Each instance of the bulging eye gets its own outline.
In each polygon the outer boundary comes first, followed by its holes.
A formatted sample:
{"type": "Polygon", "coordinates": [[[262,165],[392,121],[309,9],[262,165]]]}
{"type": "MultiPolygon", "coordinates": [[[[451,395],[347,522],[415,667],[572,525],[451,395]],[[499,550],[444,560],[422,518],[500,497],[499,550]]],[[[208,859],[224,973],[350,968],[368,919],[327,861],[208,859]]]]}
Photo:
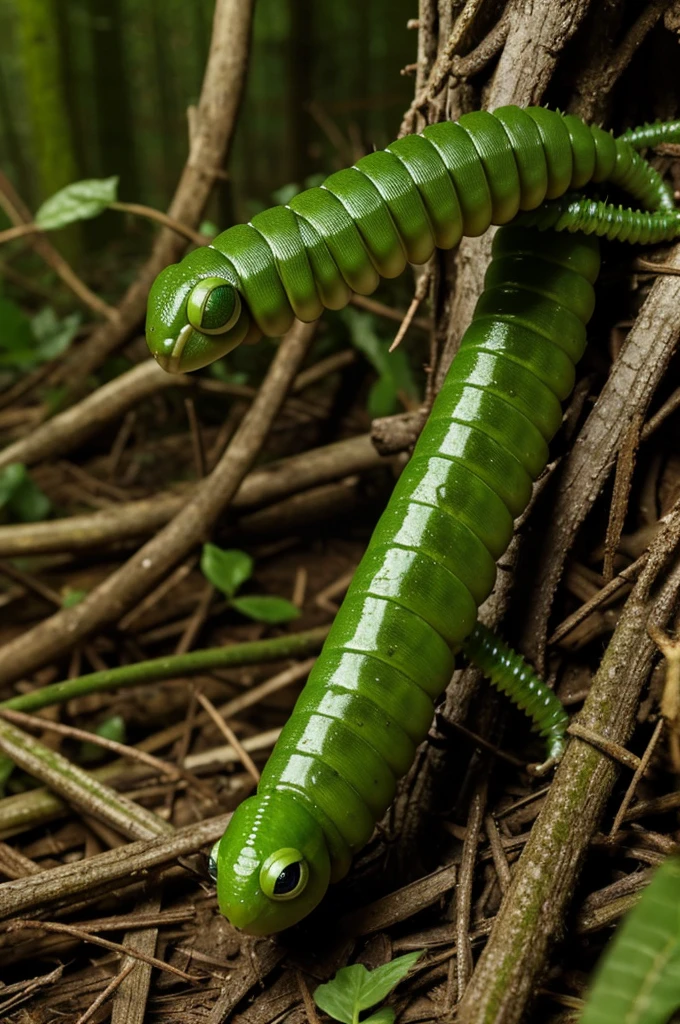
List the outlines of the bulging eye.
{"type": "Polygon", "coordinates": [[[276,881],[274,887],[274,896],[281,896],[289,895],[298,889],[302,874],[302,866],[301,862],[296,862],[283,868],[276,881]]]}
{"type": "Polygon", "coordinates": [[[309,869],[306,861],[299,851],[291,848],[286,848],[278,851],[269,857],[263,865],[260,874],[260,883],[263,893],[272,900],[281,901],[293,899],[303,892],[309,879],[309,869]]]}
{"type": "Polygon", "coordinates": [[[218,335],[230,330],[238,321],[241,311],[241,299],[235,288],[228,282],[221,278],[204,278],[194,286],[187,300],[187,315],[191,326],[205,334],[218,335]]]}
{"type": "Polygon", "coordinates": [[[218,865],[218,852],[220,844],[220,839],[213,846],[209,855],[208,862],[208,873],[212,881],[216,883],[217,879],[218,865]]]}

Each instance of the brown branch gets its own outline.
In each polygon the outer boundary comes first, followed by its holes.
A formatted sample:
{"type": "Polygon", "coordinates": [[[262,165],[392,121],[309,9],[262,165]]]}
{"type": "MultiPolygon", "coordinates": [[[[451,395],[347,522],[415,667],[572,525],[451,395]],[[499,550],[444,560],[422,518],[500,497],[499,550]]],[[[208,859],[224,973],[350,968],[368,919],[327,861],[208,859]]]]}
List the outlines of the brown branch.
{"type": "MultiPolygon", "coordinates": [[[[542,542],[543,553],[536,571],[536,581],[525,617],[525,643],[523,648],[531,659],[538,663],[545,648],[549,615],[555,590],[560,579],[567,554],[580,527],[606,482],[621,444],[635,415],[644,412],[664,373],[680,337],[680,326],[675,312],[680,302],[680,279],[666,276],[656,281],[592,411],[563,467],[553,506],[561,510],[560,516],[552,516],[542,542]]],[[[675,248],[673,262],[680,260],[680,249],[675,248]]]]}
{"type": "Polygon", "coordinates": [[[172,386],[186,386],[192,382],[187,375],[174,375],[166,373],[154,360],[148,360],[98,388],[85,399],[35,429],[25,437],[4,448],[0,455],[0,470],[13,462],[21,462],[28,466],[44,459],[51,459],[77,446],[103,426],[120,415],[126,409],[137,404],[149,395],[172,386]]]}
{"type": "Polygon", "coordinates": [[[482,70],[502,49],[509,35],[512,17],[512,12],[509,5],[504,11],[500,19],[478,46],[464,56],[455,56],[451,63],[451,73],[454,78],[468,78],[482,70]]]}
{"type": "Polygon", "coordinates": [[[72,805],[123,835],[134,839],[145,838],[163,833],[173,827],[154,813],[113,790],[90,774],[8,722],[0,720],[0,750],[34,778],[39,779],[72,805]]]}
{"type": "Polygon", "coordinates": [[[55,903],[87,895],[118,883],[128,884],[137,881],[143,873],[197,851],[215,842],[223,833],[232,815],[227,814],[176,830],[173,834],[134,842],[85,860],[63,865],[0,885],[0,919],[11,918],[40,908],[44,909],[55,903]]]}
{"type": "MultiPolygon", "coordinates": [[[[485,107],[490,110],[508,104],[523,106],[541,103],[564,49],[585,19],[592,0],[574,0],[569,4],[526,4],[512,0],[508,7],[509,31],[490,87],[485,96],[485,107]],[[527,66],[526,53],[532,54],[531,67],[527,66]]],[[[490,260],[493,231],[488,231],[480,238],[464,238],[455,257],[455,291],[448,297],[443,316],[445,342],[436,375],[437,388],[441,387],[445,375],[457,350],[464,327],[471,321],[475,305],[483,287],[484,274],[490,260]]]]}
{"type": "Polygon", "coordinates": [[[588,122],[599,122],[603,120],[616,83],[629,65],[636,52],[646,37],[669,7],[673,0],[650,0],[643,8],[636,22],[630,27],[623,40],[604,65],[602,47],[593,48],[590,62],[578,77],[574,85],[574,92],[579,98],[578,103],[570,105],[570,111],[588,122]]]}
{"type": "MultiPolygon", "coordinates": [[[[193,228],[198,224],[216,179],[221,176],[221,170],[233,136],[246,73],[254,0],[216,0],[211,44],[187,160],[168,213],[172,220],[193,228]]],[[[60,378],[74,391],[115,350],[125,341],[143,317],[149,288],[163,267],[180,258],[186,243],[167,228],[157,238],[149,258],[117,307],[115,323],[104,325],[93,332],[86,344],[64,362],[60,378]]]]}
{"type": "MultiPolygon", "coordinates": [[[[112,323],[118,320],[118,312],[93,293],[75,273],[67,262],[42,233],[31,235],[30,244],[81,301],[95,313],[104,317],[112,323]]],[[[0,204],[13,224],[19,226],[31,224],[33,219],[29,210],[25,205],[4,173],[0,170],[0,204]]]]}
{"type": "MultiPolygon", "coordinates": [[[[167,524],[187,503],[196,491],[196,486],[176,494],[160,494],[150,498],[116,504],[109,509],[43,522],[0,526],[0,558],[4,559],[42,553],[83,551],[113,543],[146,537],[167,524]]],[[[293,494],[354,474],[376,469],[385,462],[373,445],[370,436],[365,434],[270,463],[246,476],[232,500],[230,508],[242,514],[246,510],[269,505],[293,494]]]]}
{"type": "Polygon", "coordinates": [[[11,930],[19,930],[23,928],[30,928],[73,936],[85,942],[97,945],[107,950],[132,957],[160,970],[170,973],[188,982],[200,982],[202,978],[187,973],[138,949],[135,950],[114,942],[94,936],[73,926],[55,922],[24,920],[17,920],[10,925],[11,930]]]}
{"type": "Polygon", "coordinates": [[[10,682],[64,655],[80,640],[116,621],[156,585],[198,544],[207,536],[212,526],[231,500],[258,454],[308,348],[316,326],[296,323],[280,345],[257,397],[244,417],[227,450],[211,474],[203,480],[185,506],[166,527],[76,606],[59,612],[0,649],[0,674],[5,682],[10,682]]]}
{"type": "MultiPolygon", "coordinates": [[[[447,82],[450,73],[452,61],[457,53],[483,5],[484,0],[466,0],[465,6],[457,18],[446,42],[440,51],[428,75],[426,83],[420,87],[423,76],[422,71],[418,74],[416,94],[403,119],[399,134],[400,137],[414,130],[418,112],[433,101],[447,82]]],[[[431,28],[427,21],[423,21],[423,27],[431,28]]]]}
{"type": "MultiPolygon", "coordinates": [[[[597,829],[618,774],[616,763],[607,755],[583,740],[572,739],[521,857],[483,953],[459,1009],[458,1021],[470,1024],[517,1024],[535,992],[537,976],[544,966],[548,950],[562,926],[587,849],[597,829]]],[[[650,550],[650,559],[628,600],[578,721],[592,732],[624,746],[633,731],[640,694],[650,672],[656,647],[647,632],[649,623],[665,624],[676,606],[680,589],[680,565],[667,573],[668,563],[680,540],[680,505],[676,505],[650,550]],[[651,592],[661,580],[660,591],[651,592]]]]}
{"type": "Polygon", "coordinates": [[[610,582],[614,575],[614,560],[623,531],[630,493],[644,416],[642,410],[635,414],[622,438],[617,458],[613,493],[604,546],[603,575],[605,583],[610,582]]]}
{"type": "Polygon", "coordinates": [[[108,204],[108,208],[153,220],[167,227],[188,241],[198,246],[208,245],[211,239],[190,227],[182,223],[164,212],[143,204],[115,201],[108,204]]]}

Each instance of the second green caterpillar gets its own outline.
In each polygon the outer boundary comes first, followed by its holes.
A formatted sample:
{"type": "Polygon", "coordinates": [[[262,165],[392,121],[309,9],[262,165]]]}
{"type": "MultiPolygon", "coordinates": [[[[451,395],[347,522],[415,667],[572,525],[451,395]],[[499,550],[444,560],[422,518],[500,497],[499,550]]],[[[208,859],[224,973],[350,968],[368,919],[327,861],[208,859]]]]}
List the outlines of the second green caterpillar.
{"type": "MultiPolygon", "coordinates": [[[[407,771],[433,717],[434,703],[452,675],[456,653],[476,627],[477,608],[493,588],[497,560],[511,539],[514,518],[528,505],[532,484],[548,460],[547,443],[561,424],[561,403],[573,386],[574,366],[585,348],[585,326],[594,306],[593,284],[599,268],[598,244],[595,239],[510,227],[498,231],[483,295],[412,456],[374,532],[318,660],[264,770],[257,793],[238,808],[218,849],[216,868],[220,908],[235,925],[256,934],[269,934],[297,922],[319,902],[329,883],[342,877],[392,800],[398,778],[407,771]]],[[[561,709],[543,686],[532,710],[549,738],[553,724],[564,728],[561,709]]]]}

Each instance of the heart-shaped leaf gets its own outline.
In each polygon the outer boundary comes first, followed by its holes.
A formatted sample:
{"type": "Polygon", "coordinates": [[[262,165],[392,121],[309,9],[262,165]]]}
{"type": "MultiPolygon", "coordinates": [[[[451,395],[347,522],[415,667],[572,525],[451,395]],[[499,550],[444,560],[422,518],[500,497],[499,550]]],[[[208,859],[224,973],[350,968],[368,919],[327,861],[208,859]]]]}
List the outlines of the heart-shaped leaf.
{"type": "Polygon", "coordinates": [[[251,577],[253,570],[253,561],[245,552],[238,550],[224,550],[215,545],[208,543],[203,546],[201,561],[201,570],[206,578],[218,589],[228,597],[233,597],[243,583],[251,577]]]}

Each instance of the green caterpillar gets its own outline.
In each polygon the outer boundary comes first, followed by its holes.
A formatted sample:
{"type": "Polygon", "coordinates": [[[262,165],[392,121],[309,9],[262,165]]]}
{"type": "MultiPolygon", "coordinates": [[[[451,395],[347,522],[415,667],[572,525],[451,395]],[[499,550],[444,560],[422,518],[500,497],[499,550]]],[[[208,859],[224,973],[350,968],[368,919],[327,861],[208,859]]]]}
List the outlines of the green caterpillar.
{"type": "MultiPolygon", "coordinates": [[[[561,422],[561,403],[573,388],[574,368],[585,347],[585,325],[592,312],[599,257],[597,240],[512,225],[497,232],[482,296],[419,442],[375,531],[320,656],[265,769],[257,793],[238,808],[212,859],[221,910],[235,925],[253,934],[271,934],[298,922],[320,902],[330,881],[341,879],[393,798],[397,779],[407,771],[432,719],[434,702],[451,678],[456,650],[462,649],[531,715],[548,742],[548,759],[560,756],[566,719],[553,694],[476,626],[477,608],[494,587],[495,563],[511,539],[514,519],[527,507],[533,481],[546,465],[549,441],[561,422]]],[[[435,247],[451,248],[463,234],[480,234],[492,223],[508,223],[521,211],[537,225],[616,236],[623,228],[651,240],[679,233],[669,190],[632,148],[674,134],[665,126],[651,126],[628,142],[547,110],[510,108],[467,115],[457,124],[437,124],[366,158],[282,207],[258,215],[250,225],[232,228],[160,275],[151,292],[147,332],[150,348],[164,367],[179,372],[207,364],[246,338],[286,331],[294,315],[309,320],[346,303],[352,291],[371,292],[381,276],[395,276],[409,262],[425,262],[435,247]],[[653,212],[618,211],[567,195],[571,189],[606,180],[624,188],[653,212]]]]}
{"type": "Polygon", "coordinates": [[[408,263],[424,264],[436,249],[451,249],[465,236],[482,235],[491,224],[507,224],[518,214],[587,184],[607,181],[625,190],[649,210],[671,210],[673,202],[669,189],[634,149],[679,136],[680,122],[652,125],[629,134],[630,142],[541,107],[522,109],[510,105],[491,113],[482,111],[464,115],[457,123],[438,123],[359,160],[354,167],[332,174],[321,187],[302,191],[287,204],[259,213],[248,225],[236,225],[216,237],[211,246],[195,250],[160,274],[150,292],[146,330],[149,347],[161,366],[174,373],[195,370],[226,354],[243,341],[284,334],[296,317],[306,322],[317,319],[325,308],[338,310],[347,304],[353,291],[366,296],[375,290],[381,277],[397,277],[408,263]]]}

